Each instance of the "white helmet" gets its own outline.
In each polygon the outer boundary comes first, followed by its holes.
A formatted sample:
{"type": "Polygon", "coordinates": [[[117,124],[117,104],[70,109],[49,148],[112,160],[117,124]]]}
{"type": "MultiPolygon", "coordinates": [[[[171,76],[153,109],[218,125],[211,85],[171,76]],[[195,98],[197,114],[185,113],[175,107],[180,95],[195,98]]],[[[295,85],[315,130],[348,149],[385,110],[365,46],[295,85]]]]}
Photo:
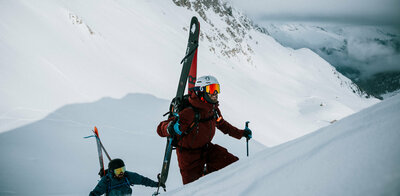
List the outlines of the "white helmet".
{"type": "Polygon", "coordinates": [[[209,75],[207,76],[202,76],[197,79],[195,83],[195,87],[197,87],[201,89],[199,89],[197,90],[203,91],[205,90],[201,88],[212,84],[219,84],[218,80],[213,76],[209,75]]]}
{"type": "Polygon", "coordinates": [[[220,86],[218,80],[213,76],[207,75],[209,76],[203,76],[198,78],[196,81],[195,85],[194,90],[197,95],[201,97],[204,97],[206,101],[213,104],[217,103],[216,101],[212,101],[208,95],[209,94],[220,93],[220,86]]]}

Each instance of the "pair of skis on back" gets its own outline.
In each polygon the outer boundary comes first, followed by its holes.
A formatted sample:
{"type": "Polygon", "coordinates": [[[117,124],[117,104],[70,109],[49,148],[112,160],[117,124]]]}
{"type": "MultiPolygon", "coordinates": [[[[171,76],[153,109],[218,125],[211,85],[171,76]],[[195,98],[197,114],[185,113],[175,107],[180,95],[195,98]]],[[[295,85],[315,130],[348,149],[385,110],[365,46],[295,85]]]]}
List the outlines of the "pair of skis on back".
{"type": "MultiPolygon", "coordinates": [[[[188,42],[186,50],[186,56],[182,59],[181,64],[183,63],[182,69],[178,85],[177,92],[175,97],[171,103],[169,114],[176,113],[178,112],[178,109],[183,100],[185,90],[187,81],[188,81],[188,93],[192,93],[191,92],[195,85],[197,74],[197,54],[199,42],[200,25],[196,17],[192,17],[190,25],[188,42]]],[[[172,137],[167,137],[167,141],[164,156],[161,173],[158,174],[159,181],[158,190],[152,195],[154,196],[159,194],[159,189],[161,184],[165,184],[168,176],[169,169],[171,158],[172,150],[174,149],[172,145],[173,139],[172,137]]]]}
{"type": "Polygon", "coordinates": [[[95,137],[96,139],[98,154],[99,162],[100,166],[100,170],[99,175],[102,176],[106,175],[106,172],[104,167],[103,154],[102,152],[104,151],[109,161],[111,161],[111,158],[107,152],[100,139],[97,127],[95,126],[93,131],[94,135],[88,136],[84,138],[86,138],[95,137]]]}

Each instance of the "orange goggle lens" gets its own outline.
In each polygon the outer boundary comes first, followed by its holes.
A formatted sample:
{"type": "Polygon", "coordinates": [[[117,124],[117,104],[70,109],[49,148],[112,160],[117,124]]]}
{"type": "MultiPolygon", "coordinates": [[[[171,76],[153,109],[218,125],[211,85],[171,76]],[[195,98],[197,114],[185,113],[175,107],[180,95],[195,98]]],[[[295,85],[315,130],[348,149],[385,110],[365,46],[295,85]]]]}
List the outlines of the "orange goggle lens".
{"type": "Polygon", "coordinates": [[[220,85],[218,84],[213,84],[206,86],[206,92],[210,94],[216,94],[214,93],[219,94],[220,92],[220,85]]]}
{"type": "Polygon", "coordinates": [[[120,174],[125,172],[126,170],[125,166],[120,168],[114,169],[114,173],[116,176],[120,175],[120,174]]]}

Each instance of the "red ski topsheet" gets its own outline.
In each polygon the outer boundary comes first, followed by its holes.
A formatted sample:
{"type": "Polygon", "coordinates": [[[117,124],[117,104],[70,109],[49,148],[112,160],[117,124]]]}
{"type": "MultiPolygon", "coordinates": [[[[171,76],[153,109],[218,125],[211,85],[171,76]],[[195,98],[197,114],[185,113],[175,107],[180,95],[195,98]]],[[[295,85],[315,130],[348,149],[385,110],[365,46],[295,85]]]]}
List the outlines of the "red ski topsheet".
{"type": "MultiPolygon", "coordinates": [[[[198,48],[196,48],[196,50],[194,54],[193,60],[192,61],[190,70],[188,78],[188,94],[190,94],[192,90],[195,86],[195,84],[197,77],[197,56],[198,48]]],[[[197,22],[198,27],[197,25],[198,32],[201,32],[200,31],[200,24],[201,23],[197,22]]],[[[198,39],[199,33],[197,35],[197,41],[198,39]]]]}

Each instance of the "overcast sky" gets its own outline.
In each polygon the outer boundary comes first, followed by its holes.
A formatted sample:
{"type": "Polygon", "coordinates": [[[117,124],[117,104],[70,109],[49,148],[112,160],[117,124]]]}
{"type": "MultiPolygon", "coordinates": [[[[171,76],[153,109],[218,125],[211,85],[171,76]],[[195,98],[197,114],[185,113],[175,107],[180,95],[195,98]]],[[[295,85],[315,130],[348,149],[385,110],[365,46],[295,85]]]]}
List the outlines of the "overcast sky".
{"type": "Polygon", "coordinates": [[[235,8],[237,8],[243,11],[256,22],[271,21],[311,21],[334,22],[342,22],[359,24],[390,25],[400,26],[400,0],[227,0],[231,1],[235,8]]]}

